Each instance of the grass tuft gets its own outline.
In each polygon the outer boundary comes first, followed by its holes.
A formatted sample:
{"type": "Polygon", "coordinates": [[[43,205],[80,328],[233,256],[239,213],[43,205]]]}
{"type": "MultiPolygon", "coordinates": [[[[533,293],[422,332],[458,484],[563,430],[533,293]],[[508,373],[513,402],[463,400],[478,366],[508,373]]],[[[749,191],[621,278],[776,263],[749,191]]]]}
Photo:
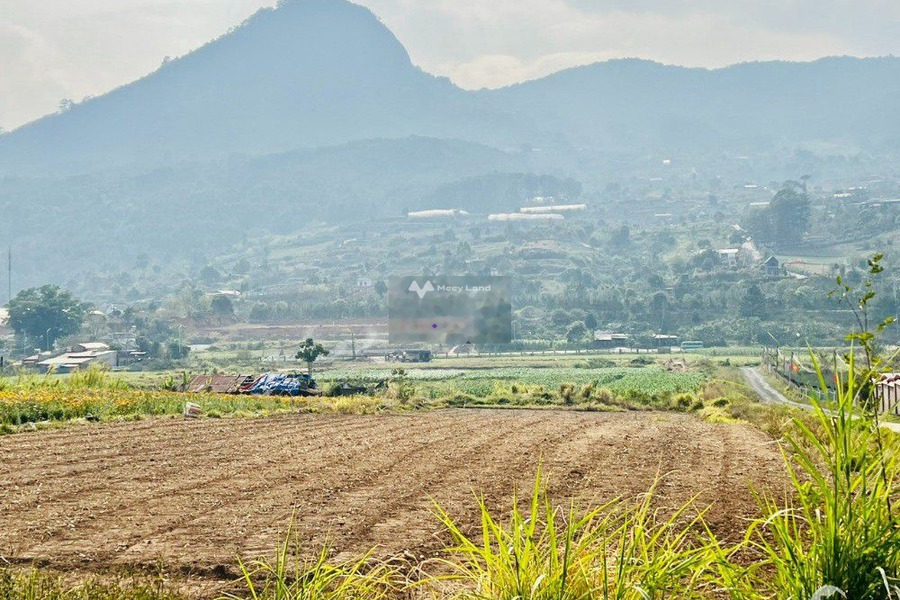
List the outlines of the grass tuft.
{"type": "Polygon", "coordinates": [[[241,595],[227,594],[223,599],[232,600],[382,600],[395,597],[406,584],[396,570],[387,564],[372,561],[370,553],[349,561],[331,563],[329,549],[325,547],[311,559],[298,558],[300,545],[293,532],[291,528],[277,551],[274,560],[258,560],[250,563],[238,562],[246,589],[241,595]]]}
{"type": "Polygon", "coordinates": [[[662,518],[653,505],[655,486],[632,505],[616,500],[580,514],[571,506],[566,512],[554,507],[539,471],[525,511],[521,509],[518,498],[514,498],[511,511],[505,520],[492,514],[483,498],[478,498],[481,520],[480,535],[470,537],[445,509],[437,507],[438,518],[453,539],[453,546],[446,550],[447,558],[441,561],[452,575],[432,579],[436,585],[443,580],[450,580],[463,588],[456,596],[467,599],[580,600],[597,599],[698,598],[703,596],[704,576],[714,554],[715,543],[705,526],[702,513],[689,518],[693,503],[683,506],[668,518],[662,518]]]}

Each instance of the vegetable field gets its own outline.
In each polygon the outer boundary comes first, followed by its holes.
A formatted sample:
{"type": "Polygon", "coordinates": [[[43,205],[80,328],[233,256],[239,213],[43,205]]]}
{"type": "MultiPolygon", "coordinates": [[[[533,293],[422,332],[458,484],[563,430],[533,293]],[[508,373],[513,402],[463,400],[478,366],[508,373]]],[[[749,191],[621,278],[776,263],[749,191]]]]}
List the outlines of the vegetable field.
{"type": "MultiPolygon", "coordinates": [[[[405,377],[426,391],[428,396],[433,397],[456,393],[468,394],[478,398],[510,392],[513,387],[528,389],[538,387],[548,391],[556,390],[565,385],[584,386],[607,389],[610,393],[623,397],[641,397],[660,400],[681,393],[696,393],[706,381],[706,376],[699,372],[673,373],[657,367],[635,368],[616,367],[599,369],[513,367],[463,370],[445,369],[410,369],[404,371],[405,377]]],[[[347,379],[370,383],[393,378],[392,369],[344,369],[325,371],[318,376],[322,381],[339,381],[347,379]]]]}
{"type": "Polygon", "coordinates": [[[696,394],[707,379],[701,372],[673,373],[656,366],[638,368],[511,367],[458,369],[436,368],[413,368],[405,371],[392,368],[355,368],[333,369],[318,373],[317,378],[326,393],[338,383],[347,381],[370,385],[371,393],[351,398],[295,398],[209,394],[186,395],[161,389],[138,389],[108,373],[91,371],[64,379],[31,377],[21,380],[0,380],[0,433],[12,433],[32,424],[59,422],[80,419],[94,421],[173,415],[180,414],[187,400],[201,404],[205,416],[250,416],[297,410],[313,412],[367,413],[394,410],[426,409],[451,405],[484,404],[509,404],[521,406],[575,403],[572,398],[595,409],[641,405],[666,409],[669,399],[678,394],[696,394]],[[375,389],[371,384],[387,381],[388,386],[375,389]]]}

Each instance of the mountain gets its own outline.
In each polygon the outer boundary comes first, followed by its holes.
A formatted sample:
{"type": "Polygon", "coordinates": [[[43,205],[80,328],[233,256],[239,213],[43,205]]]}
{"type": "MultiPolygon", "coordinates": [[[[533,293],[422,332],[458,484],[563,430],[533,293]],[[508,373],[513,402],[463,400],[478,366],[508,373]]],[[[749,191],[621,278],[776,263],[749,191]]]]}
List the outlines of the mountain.
{"type": "Polygon", "coordinates": [[[499,141],[491,132],[504,127],[502,117],[483,114],[476,98],[443,79],[426,74],[412,64],[404,47],[368,9],[342,0],[288,0],[277,9],[262,9],[232,32],[179,59],[167,63],[145,78],[78,105],[63,113],[48,116],[0,138],[0,173],[75,173],[135,164],[141,168],[241,154],[268,154],[380,137],[399,138],[414,135],[499,141]]]}
{"type": "Polygon", "coordinates": [[[539,122],[550,140],[598,151],[718,153],[722,151],[769,152],[807,146],[851,154],[861,149],[895,154],[900,146],[900,113],[893,108],[900,93],[900,58],[861,59],[837,56],[808,63],[772,62],[747,63],[719,69],[685,68],[636,59],[611,61],[562,71],[546,78],[479,94],[486,105],[525,122],[539,122]]]}
{"type": "Polygon", "coordinates": [[[277,9],[262,9],[233,31],[133,83],[0,136],[0,175],[72,174],[130,167],[133,173],[182,162],[218,159],[236,154],[263,155],[374,138],[404,138],[411,135],[461,139],[510,149],[528,145],[546,150],[547,164],[570,175],[574,161],[587,161],[582,175],[609,154],[688,153],[698,155],[788,152],[800,147],[840,154],[868,151],[890,154],[900,145],[900,114],[892,107],[900,91],[900,59],[829,58],[810,63],[760,62],[710,70],[669,66],[642,60],[617,60],[567,70],[542,79],[497,90],[465,91],[414,66],[400,41],[367,9],[343,0],[284,0],[277,9]]]}

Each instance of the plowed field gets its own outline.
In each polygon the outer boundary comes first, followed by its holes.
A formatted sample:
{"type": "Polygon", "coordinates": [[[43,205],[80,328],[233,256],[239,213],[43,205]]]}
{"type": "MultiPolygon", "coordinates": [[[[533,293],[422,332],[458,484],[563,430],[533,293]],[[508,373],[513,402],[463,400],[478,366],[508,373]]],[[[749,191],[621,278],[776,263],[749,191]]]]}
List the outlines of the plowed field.
{"type": "Polygon", "coordinates": [[[269,555],[294,514],[299,535],[314,550],[328,538],[339,553],[353,553],[377,546],[378,556],[406,552],[426,556],[447,542],[432,515],[432,498],[468,523],[475,524],[474,489],[484,494],[492,506],[506,507],[515,487],[528,491],[540,459],[559,503],[600,501],[645,492],[657,473],[667,474],[657,500],[662,508],[674,506],[700,493],[700,503],[714,503],[709,517],[718,535],[734,539],[756,507],[747,484],[780,489],[786,484],[777,447],[762,434],[745,427],[709,424],[690,416],[659,413],[583,413],[556,411],[451,410],[395,416],[342,416],[284,415],[265,419],[181,421],[172,419],[93,425],[0,437],[0,559],[15,564],[36,564],[66,571],[95,572],[165,565],[177,576],[207,580],[230,579],[236,557],[269,555]]]}

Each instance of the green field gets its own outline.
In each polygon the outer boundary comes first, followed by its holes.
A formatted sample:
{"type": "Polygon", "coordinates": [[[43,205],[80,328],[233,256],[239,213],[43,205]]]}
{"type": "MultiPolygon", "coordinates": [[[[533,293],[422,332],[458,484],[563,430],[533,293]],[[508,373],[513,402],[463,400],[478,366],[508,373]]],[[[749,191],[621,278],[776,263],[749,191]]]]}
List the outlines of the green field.
{"type": "MultiPolygon", "coordinates": [[[[414,382],[446,391],[456,391],[479,397],[486,397],[514,385],[523,386],[541,386],[549,390],[554,390],[565,384],[606,388],[614,394],[627,397],[641,395],[660,398],[683,392],[697,392],[707,377],[698,372],[672,373],[657,367],[635,368],[571,368],[501,367],[497,368],[464,370],[454,369],[405,369],[406,376],[414,382]]],[[[324,382],[350,380],[370,383],[392,378],[392,369],[333,369],[319,373],[318,378],[324,382]]]]}

